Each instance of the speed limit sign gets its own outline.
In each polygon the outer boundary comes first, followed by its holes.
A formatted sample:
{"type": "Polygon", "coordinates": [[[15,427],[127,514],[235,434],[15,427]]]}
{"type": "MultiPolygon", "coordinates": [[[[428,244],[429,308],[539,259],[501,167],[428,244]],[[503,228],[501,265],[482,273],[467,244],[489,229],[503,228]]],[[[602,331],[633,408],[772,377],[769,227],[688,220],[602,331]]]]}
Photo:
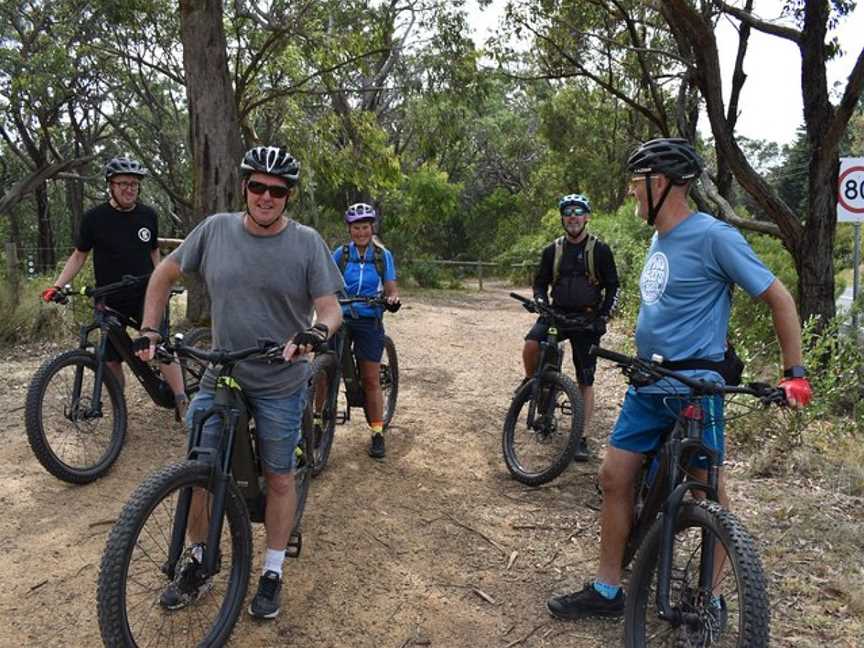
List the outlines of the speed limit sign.
{"type": "Polygon", "coordinates": [[[838,222],[864,222],[864,158],[841,158],[838,188],[837,212],[838,222]]]}

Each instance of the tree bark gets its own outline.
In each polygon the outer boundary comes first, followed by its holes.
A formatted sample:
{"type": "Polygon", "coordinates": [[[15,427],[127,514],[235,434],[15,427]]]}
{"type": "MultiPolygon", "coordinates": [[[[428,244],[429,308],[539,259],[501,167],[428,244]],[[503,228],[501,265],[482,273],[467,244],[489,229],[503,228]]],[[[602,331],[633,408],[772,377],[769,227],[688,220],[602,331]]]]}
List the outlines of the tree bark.
{"type": "Polygon", "coordinates": [[[37,271],[41,274],[48,273],[54,270],[56,258],[53,229],[51,221],[46,184],[42,184],[37,187],[34,193],[34,200],[36,205],[38,234],[37,253],[37,271]]]}
{"type": "MultiPolygon", "coordinates": [[[[242,156],[241,130],[235,96],[228,67],[225,35],[223,25],[223,5],[221,0],[180,0],[181,35],[186,86],[190,118],[190,146],[193,163],[193,220],[196,224],[211,214],[236,209],[241,202],[238,169],[242,156]]],[[[190,286],[187,305],[187,319],[194,323],[209,321],[209,299],[201,283],[193,281],[190,286]]]]}

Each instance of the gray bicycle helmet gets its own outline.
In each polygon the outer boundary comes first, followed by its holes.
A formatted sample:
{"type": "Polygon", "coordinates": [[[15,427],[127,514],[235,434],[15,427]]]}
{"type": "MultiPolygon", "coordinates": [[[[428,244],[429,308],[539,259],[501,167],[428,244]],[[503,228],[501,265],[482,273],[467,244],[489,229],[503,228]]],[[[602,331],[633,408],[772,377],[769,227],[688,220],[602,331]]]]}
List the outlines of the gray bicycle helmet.
{"type": "Polygon", "coordinates": [[[587,214],[591,213],[591,208],[589,199],[585,196],[581,194],[569,194],[562,197],[559,201],[559,212],[563,214],[564,209],[569,206],[577,206],[579,209],[578,214],[587,214]]]}
{"type": "Polygon", "coordinates": [[[684,184],[699,177],[704,167],[704,161],[687,140],[680,138],[658,138],[640,144],[629,157],[627,164],[628,170],[635,175],[643,175],[662,174],[668,177],[673,184],[680,185],[684,184]]]}
{"type": "Polygon", "coordinates": [[[141,163],[133,159],[125,157],[115,157],[105,165],[104,170],[106,181],[117,175],[132,175],[142,177],[149,175],[148,171],[144,167],[141,163]]]}
{"type": "Polygon", "coordinates": [[[247,151],[240,165],[241,175],[245,178],[255,171],[281,178],[287,181],[290,186],[296,185],[299,179],[300,166],[298,161],[286,150],[276,146],[258,146],[247,151]]]}

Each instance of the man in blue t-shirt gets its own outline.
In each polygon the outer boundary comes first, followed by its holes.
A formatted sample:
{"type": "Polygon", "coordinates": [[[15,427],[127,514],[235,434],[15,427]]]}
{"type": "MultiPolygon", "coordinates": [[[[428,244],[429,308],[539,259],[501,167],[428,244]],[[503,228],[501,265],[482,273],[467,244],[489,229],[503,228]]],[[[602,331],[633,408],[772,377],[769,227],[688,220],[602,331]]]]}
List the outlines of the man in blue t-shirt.
{"type": "MultiPolygon", "coordinates": [[[[398,308],[399,298],[395,265],[392,254],[375,239],[374,228],[377,217],[376,209],[365,203],[358,203],[348,207],[344,216],[351,242],[335,249],[331,255],[343,274],[347,296],[375,297],[382,293],[391,310],[398,308]]],[[[343,324],[350,330],[354,354],[357,360],[365,398],[365,406],[371,437],[368,455],[379,460],[385,457],[383,396],[380,385],[380,365],[385,343],[385,335],[382,316],[383,308],[360,304],[343,305],[343,324]]],[[[320,410],[321,404],[316,403],[316,410],[320,410]]]]}
{"type": "MultiPolygon", "coordinates": [[[[733,284],[769,306],[783,357],[784,378],[780,381],[791,407],[804,407],[812,396],[802,363],[800,325],[795,301],[780,281],[764,266],[738,231],[709,215],[691,210],[688,201],[689,185],[702,174],[703,160],[685,139],[670,138],[647,141],[637,148],[628,161],[632,194],[637,200],[637,215],[656,229],[640,279],[641,301],[635,335],[638,357],[648,359],[660,354],[667,362],[714,363],[724,359],[733,284]]],[[[599,473],[602,490],[600,562],[595,579],[578,592],[551,598],[546,604],[551,615],[570,620],[593,616],[613,617],[622,615],[625,601],[621,585],[621,562],[632,519],[634,483],[645,454],[658,446],[664,433],[677,419],[674,404],[681,401],[667,398],[669,393],[688,389],[667,379],[646,387],[629,387],[599,473]]],[[[704,427],[705,443],[724,455],[723,398],[705,397],[702,410],[711,414],[704,427]]],[[[681,373],[719,382],[723,377],[708,368],[690,368],[681,373]]],[[[727,509],[729,504],[721,469],[719,485],[719,502],[727,509]]],[[[721,619],[726,603],[718,596],[711,603],[721,619]]]]}

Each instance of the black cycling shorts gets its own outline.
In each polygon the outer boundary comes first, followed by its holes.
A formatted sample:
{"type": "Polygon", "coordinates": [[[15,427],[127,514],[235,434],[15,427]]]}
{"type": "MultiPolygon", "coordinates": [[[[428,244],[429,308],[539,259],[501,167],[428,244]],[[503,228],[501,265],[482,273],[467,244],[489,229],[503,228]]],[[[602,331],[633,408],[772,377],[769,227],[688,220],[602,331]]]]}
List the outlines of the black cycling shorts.
{"type": "MultiPolygon", "coordinates": [[[[576,372],[577,381],[580,386],[593,386],[596,367],[596,356],[588,355],[591,345],[599,345],[601,335],[579,331],[569,334],[559,329],[559,340],[570,340],[573,361],[576,372]]],[[[539,342],[545,339],[550,323],[541,316],[527,334],[524,340],[533,340],[539,342]]]]}

